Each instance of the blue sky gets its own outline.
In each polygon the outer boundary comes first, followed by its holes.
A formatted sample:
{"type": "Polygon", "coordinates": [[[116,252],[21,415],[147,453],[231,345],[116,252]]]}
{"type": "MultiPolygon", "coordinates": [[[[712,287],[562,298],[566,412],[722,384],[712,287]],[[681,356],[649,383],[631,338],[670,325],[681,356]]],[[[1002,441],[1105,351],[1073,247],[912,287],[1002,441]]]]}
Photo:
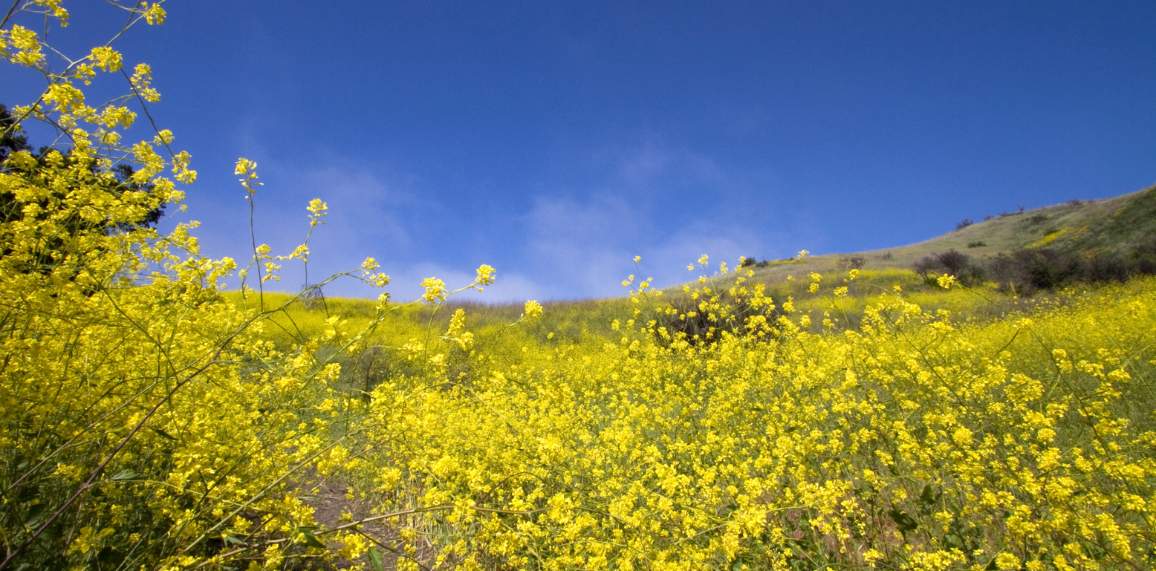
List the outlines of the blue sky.
{"type": "MultiPolygon", "coordinates": [[[[152,111],[192,154],[201,179],[189,191],[190,216],[201,220],[206,254],[245,256],[245,205],[230,168],[240,154],[258,160],[266,185],[258,201],[259,234],[278,249],[289,250],[305,231],[305,204],[313,195],[328,200],[332,215],[315,242],[313,273],[354,268],[365,255],[374,255],[394,277],[397,297],[413,297],[426,274],[466,282],[479,262],[498,267],[498,283],[483,299],[568,298],[615,294],[636,253],[644,257],[642,273],[669,284],[685,277],[685,264],[705,251],[717,259],[784,257],[806,247],[816,254],[892,246],[944,233],[962,218],[1138,190],[1156,182],[1156,5],[1149,0],[1101,2],[573,2],[280,2],[170,1],[168,24],[136,30],[120,45],[134,62],[151,62],[163,100],[152,111]]],[[[85,42],[121,20],[101,2],[73,2],[77,23],[59,38],[85,42]]],[[[0,70],[4,103],[26,99],[33,82],[7,68],[0,70]]],[[[355,284],[344,284],[330,294],[369,294],[355,284]]],[[[290,273],[282,287],[301,283],[290,273]]]]}

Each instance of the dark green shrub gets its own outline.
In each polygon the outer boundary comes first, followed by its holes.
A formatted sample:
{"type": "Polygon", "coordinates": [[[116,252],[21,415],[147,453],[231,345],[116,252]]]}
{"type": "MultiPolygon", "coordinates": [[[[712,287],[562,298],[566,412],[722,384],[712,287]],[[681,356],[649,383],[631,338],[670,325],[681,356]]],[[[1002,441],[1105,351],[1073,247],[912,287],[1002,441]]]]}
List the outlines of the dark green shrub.
{"type": "Polygon", "coordinates": [[[937,274],[949,274],[954,276],[962,282],[967,283],[977,283],[983,279],[984,275],[983,268],[972,261],[970,257],[953,249],[946,252],[931,255],[923,258],[915,263],[914,268],[929,283],[933,282],[937,274]]]}

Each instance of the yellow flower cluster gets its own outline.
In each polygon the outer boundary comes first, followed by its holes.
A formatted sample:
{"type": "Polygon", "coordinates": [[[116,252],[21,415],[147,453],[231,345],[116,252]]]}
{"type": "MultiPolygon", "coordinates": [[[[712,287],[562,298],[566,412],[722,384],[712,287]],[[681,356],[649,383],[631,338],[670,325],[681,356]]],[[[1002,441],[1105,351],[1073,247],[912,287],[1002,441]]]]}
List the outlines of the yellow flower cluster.
{"type": "Polygon", "coordinates": [[[544,312],[543,306],[537,300],[529,300],[524,303],[523,318],[532,320],[540,318],[544,312]]]}
{"type": "Polygon", "coordinates": [[[430,304],[444,302],[447,296],[447,291],[445,282],[439,278],[433,277],[429,277],[422,280],[421,285],[424,291],[421,298],[426,302],[430,304]]]}
{"type": "Polygon", "coordinates": [[[477,268],[474,285],[479,291],[486,286],[492,285],[495,281],[496,271],[494,267],[487,264],[482,264],[477,268]]]}

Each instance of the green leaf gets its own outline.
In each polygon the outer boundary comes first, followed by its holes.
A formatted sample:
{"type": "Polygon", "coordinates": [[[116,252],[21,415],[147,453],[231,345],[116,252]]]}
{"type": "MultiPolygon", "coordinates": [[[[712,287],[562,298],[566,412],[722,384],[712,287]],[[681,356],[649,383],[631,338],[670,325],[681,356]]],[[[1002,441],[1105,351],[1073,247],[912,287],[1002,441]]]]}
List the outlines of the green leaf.
{"type": "Polygon", "coordinates": [[[379,549],[373,547],[368,553],[369,560],[371,569],[374,571],[385,571],[384,559],[379,549]]]}
{"type": "Polygon", "coordinates": [[[128,481],[141,479],[141,475],[130,468],[125,468],[116,473],[111,476],[111,480],[116,481],[128,481]]]}
{"type": "Polygon", "coordinates": [[[302,535],[304,539],[303,544],[309,547],[320,548],[326,548],[325,544],[320,541],[312,532],[308,531],[302,531],[302,535]]]}
{"type": "Polygon", "coordinates": [[[929,507],[937,503],[942,496],[942,490],[937,490],[928,482],[923,489],[920,495],[919,500],[922,504],[929,507]]]}
{"type": "Polygon", "coordinates": [[[157,428],[151,429],[157,434],[162,437],[171,440],[176,440],[178,439],[167,432],[161,429],[157,428]]]}

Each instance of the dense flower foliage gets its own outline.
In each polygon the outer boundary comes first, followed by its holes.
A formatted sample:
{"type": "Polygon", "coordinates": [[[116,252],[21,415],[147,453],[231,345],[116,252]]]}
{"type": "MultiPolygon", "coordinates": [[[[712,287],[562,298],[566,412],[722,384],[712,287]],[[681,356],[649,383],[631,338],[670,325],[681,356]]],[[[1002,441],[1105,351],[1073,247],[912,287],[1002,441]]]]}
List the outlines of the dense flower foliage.
{"type": "MultiPolygon", "coordinates": [[[[631,569],[771,568],[998,569],[1145,569],[1156,565],[1156,279],[1065,293],[1020,310],[983,318],[920,307],[923,297],[972,308],[989,302],[945,275],[938,294],[872,287],[895,275],[855,269],[845,275],[810,274],[790,294],[774,295],[747,270],[722,267],[678,291],[655,291],[649,279],[626,278],[629,298],[612,306],[600,334],[555,335],[564,323],[534,300],[483,326],[487,311],[445,307],[456,293],[487,288],[499,278],[493,266],[478,266],[473,282],[454,289],[432,276],[415,304],[394,304],[387,294],[351,309],[304,307],[296,297],[264,293],[284,263],[309,263],[311,233],[320,231],[329,207],[319,197],[302,212],[303,243],[281,256],[251,235],[252,257],[245,262],[200,256],[193,221],[163,233],[141,220],[166,205],[180,211],[184,186],[196,180],[189,153],[172,149],[173,133],[157,128],[138,143],[123,142],[140,114],[160,98],[146,63],[130,64],[110,43],[53,67],[58,51],[19,19],[30,14],[66,25],[69,13],[59,0],[21,1],[0,25],[0,57],[44,76],[47,88],[32,104],[13,109],[21,122],[40,120],[59,130],[66,143],[38,158],[22,150],[0,165],[0,194],[8,211],[0,225],[0,568],[281,568],[285,567],[631,569]],[[127,86],[127,96],[93,106],[84,88],[103,77],[127,86]],[[122,162],[133,165],[135,186],[118,185],[113,170],[122,162]],[[227,282],[246,284],[238,293],[223,293],[227,282]]],[[[234,167],[249,207],[263,198],[257,163],[241,158],[234,167]]],[[[384,289],[391,281],[372,257],[354,271],[320,280],[357,279],[384,289]]],[[[167,15],[157,2],[122,5],[135,23],[162,24],[167,15]]],[[[687,268],[706,274],[706,255],[687,268]]]]}
{"type": "MultiPolygon", "coordinates": [[[[713,344],[656,327],[656,320],[621,326],[622,338],[596,348],[561,345],[536,349],[544,354],[447,388],[423,378],[389,378],[375,389],[368,416],[382,428],[369,435],[357,496],[386,511],[421,511],[398,522],[415,558],[424,546],[438,546],[436,561],[486,568],[782,568],[857,567],[1045,569],[1146,567],[1151,564],[1155,432],[1152,414],[1156,283],[1149,281],[1068,298],[1065,305],[991,323],[957,324],[894,295],[868,308],[859,328],[808,331],[795,313],[780,314],[774,329],[766,329],[769,312],[747,314],[741,327],[720,330],[713,344]]],[[[722,315],[737,308],[700,289],[703,309],[722,315]]]]}

